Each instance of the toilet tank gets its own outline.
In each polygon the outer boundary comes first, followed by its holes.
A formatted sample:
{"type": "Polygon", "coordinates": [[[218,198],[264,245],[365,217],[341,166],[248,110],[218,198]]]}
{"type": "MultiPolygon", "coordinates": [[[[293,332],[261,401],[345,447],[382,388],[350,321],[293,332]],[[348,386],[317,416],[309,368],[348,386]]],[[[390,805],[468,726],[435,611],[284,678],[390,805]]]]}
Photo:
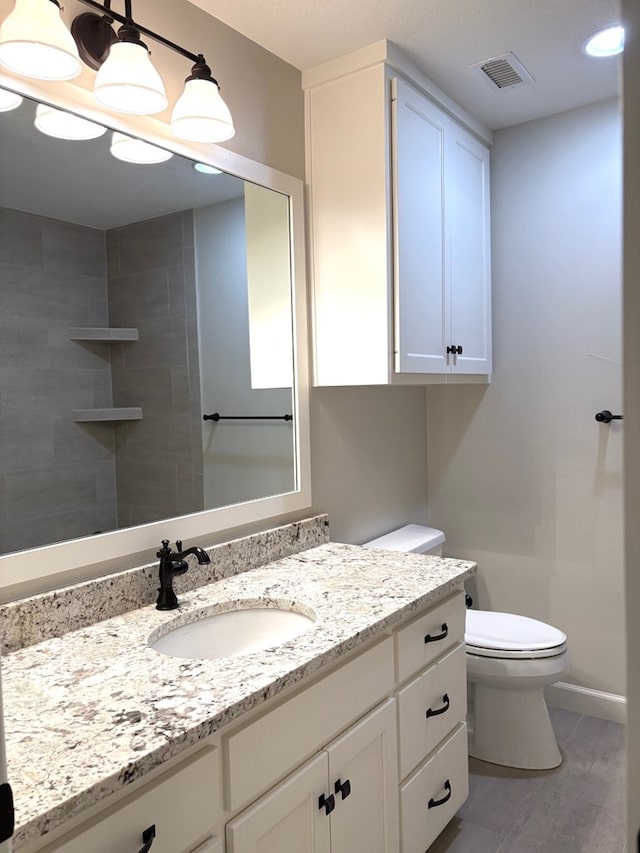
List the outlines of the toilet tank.
{"type": "Polygon", "coordinates": [[[386,549],[401,552],[427,554],[435,556],[442,556],[443,545],[445,541],[445,534],[440,530],[424,526],[411,524],[395,530],[385,535],[365,543],[362,547],[386,549]]]}

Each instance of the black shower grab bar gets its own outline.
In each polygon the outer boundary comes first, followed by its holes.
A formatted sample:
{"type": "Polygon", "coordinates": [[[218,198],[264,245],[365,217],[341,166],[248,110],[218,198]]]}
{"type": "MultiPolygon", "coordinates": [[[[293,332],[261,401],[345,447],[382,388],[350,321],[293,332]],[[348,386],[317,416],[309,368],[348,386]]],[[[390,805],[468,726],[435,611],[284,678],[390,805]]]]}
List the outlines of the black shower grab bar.
{"type": "Polygon", "coordinates": [[[603,410],[595,414],[595,420],[600,423],[609,424],[613,420],[623,420],[625,416],[621,415],[616,415],[612,414],[610,410],[603,410]]]}
{"type": "Polygon", "coordinates": [[[264,416],[260,415],[246,416],[223,416],[216,412],[211,414],[202,416],[204,421],[211,420],[215,422],[218,422],[222,420],[274,420],[293,421],[293,414],[275,415],[268,415],[264,416]]]}

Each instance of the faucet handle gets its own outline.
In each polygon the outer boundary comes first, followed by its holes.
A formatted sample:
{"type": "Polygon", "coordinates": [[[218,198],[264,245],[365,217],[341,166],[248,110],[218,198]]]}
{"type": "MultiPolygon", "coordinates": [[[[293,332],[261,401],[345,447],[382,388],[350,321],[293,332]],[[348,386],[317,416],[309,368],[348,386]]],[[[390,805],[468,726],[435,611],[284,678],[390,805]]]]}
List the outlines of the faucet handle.
{"type": "Polygon", "coordinates": [[[183,546],[182,540],[176,540],[176,549],[178,553],[182,552],[182,544],[183,546]]]}
{"type": "Polygon", "coordinates": [[[161,559],[168,557],[170,555],[169,540],[164,539],[161,541],[162,547],[156,552],[156,556],[161,559]]]}

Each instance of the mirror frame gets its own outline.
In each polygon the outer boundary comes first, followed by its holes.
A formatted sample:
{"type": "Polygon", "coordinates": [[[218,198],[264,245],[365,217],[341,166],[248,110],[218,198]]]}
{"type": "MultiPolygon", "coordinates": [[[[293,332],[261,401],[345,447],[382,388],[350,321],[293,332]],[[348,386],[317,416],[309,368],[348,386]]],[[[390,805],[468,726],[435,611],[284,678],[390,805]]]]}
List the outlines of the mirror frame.
{"type": "Polygon", "coordinates": [[[183,142],[173,136],[167,124],[152,117],[117,115],[101,109],[89,91],[75,84],[22,79],[0,69],[0,86],[32,99],[79,114],[114,129],[137,136],[186,158],[211,165],[233,175],[284,194],[289,197],[293,317],[294,396],[296,465],[298,488],[291,492],[73,540],[68,540],[0,556],[0,600],[8,600],[96,576],[90,569],[104,563],[108,565],[100,574],[108,574],[130,567],[131,556],[149,555],[160,547],[161,539],[198,541],[203,545],[212,544],[206,537],[219,542],[221,533],[232,533],[243,527],[309,509],[311,505],[310,434],[309,427],[309,379],[304,216],[304,188],[301,180],[218,146],[183,142]]]}

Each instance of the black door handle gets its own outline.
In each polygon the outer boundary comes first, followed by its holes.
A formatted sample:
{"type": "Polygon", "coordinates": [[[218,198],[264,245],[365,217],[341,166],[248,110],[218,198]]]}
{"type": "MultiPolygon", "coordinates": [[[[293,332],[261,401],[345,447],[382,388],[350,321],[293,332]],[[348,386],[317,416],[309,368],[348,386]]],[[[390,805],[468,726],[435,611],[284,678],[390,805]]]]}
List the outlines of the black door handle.
{"type": "Polygon", "coordinates": [[[448,635],[448,627],[447,623],[443,623],[441,627],[442,634],[434,635],[427,634],[424,638],[425,644],[432,642],[439,641],[447,637],[448,635]]]}
{"type": "Polygon", "coordinates": [[[144,843],[144,845],[138,853],[146,853],[150,850],[154,840],[156,836],[156,830],[155,825],[152,825],[143,831],[142,839],[144,843]]]}
{"type": "Polygon", "coordinates": [[[339,778],[335,783],[335,794],[341,794],[342,800],[346,799],[351,793],[351,789],[350,780],[348,779],[341,783],[339,778]]]}
{"type": "Polygon", "coordinates": [[[335,798],[333,793],[326,797],[322,793],[319,798],[318,805],[318,809],[325,808],[325,814],[328,815],[334,810],[335,806],[335,798]]]}
{"type": "Polygon", "coordinates": [[[426,718],[437,716],[443,714],[448,710],[450,706],[450,702],[448,694],[443,694],[443,701],[445,704],[440,708],[436,710],[429,708],[426,712],[426,718]]]}
{"type": "Polygon", "coordinates": [[[428,802],[428,809],[429,809],[443,805],[451,798],[452,793],[450,781],[449,782],[448,778],[444,784],[444,789],[448,792],[442,799],[438,800],[431,798],[428,802]]]}

